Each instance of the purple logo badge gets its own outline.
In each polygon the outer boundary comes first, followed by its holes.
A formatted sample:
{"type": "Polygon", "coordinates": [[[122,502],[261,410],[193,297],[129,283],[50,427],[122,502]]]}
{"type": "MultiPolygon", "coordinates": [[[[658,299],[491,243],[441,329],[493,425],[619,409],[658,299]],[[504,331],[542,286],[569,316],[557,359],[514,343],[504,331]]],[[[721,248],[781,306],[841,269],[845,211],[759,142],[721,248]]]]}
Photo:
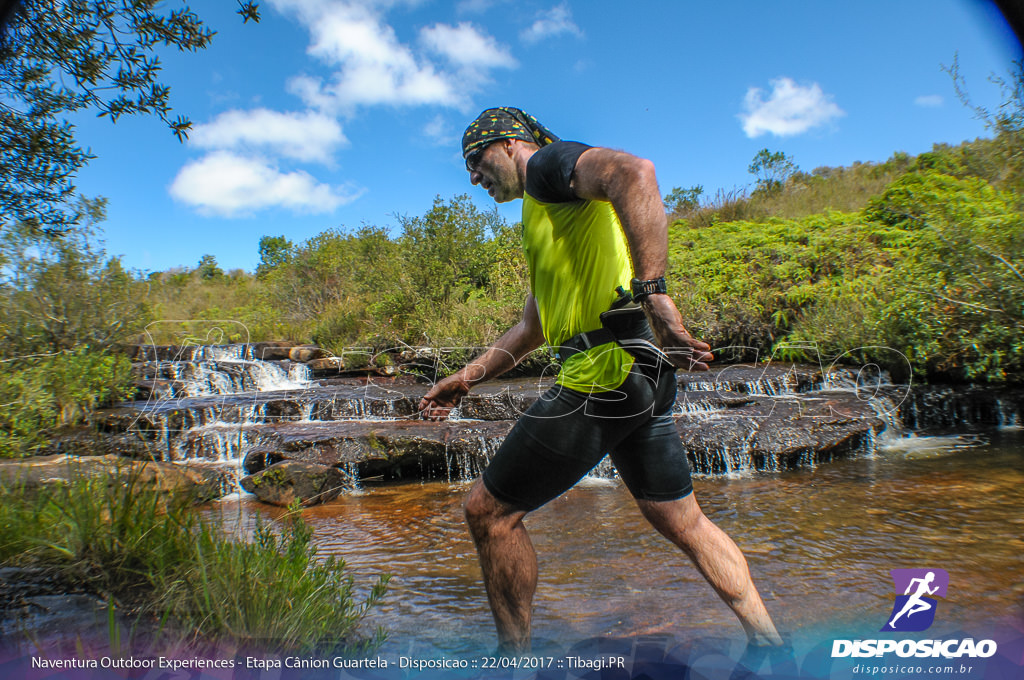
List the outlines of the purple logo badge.
{"type": "Polygon", "coordinates": [[[895,569],[890,572],[893,578],[896,596],[892,612],[887,623],[881,630],[886,631],[916,632],[925,630],[931,626],[935,616],[938,601],[931,596],[946,597],[950,577],[945,570],[936,568],[924,569],[895,569]]]}

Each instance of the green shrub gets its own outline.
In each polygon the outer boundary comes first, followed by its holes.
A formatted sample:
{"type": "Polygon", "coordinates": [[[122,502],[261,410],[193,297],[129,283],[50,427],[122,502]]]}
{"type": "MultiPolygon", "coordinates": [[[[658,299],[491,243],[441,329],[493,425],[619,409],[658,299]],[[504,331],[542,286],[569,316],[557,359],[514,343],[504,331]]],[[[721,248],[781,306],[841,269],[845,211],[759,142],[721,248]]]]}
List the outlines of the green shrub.
{"type": "Polygon", "coordinates": [[[868,273],[891,260],[891,254],[871,238],[872,229],[858,214],[828,213],[799,220],[738,221],[722,223],[706,228],[690,228],[681,222],[675,224],[670,235],[670,287],[693,332],[715,347],[745,347],[750,349],[731,357],[749,359],[769,355],[773,344],[787,335],[818,299],[843,280],[868,273]]]}
{"type": "Polygon", "coordinates": [[[898,181],[881,199],[889,208],[875,211],[889,219],[899,216],[919,231],[913,245],[892,269],[892,294],[880,307],[879,322],[893,341],[902,344],[923,373],[972,380],[997,381],[1024,376],[1024,217],[1015,207],[1016,197],[975,178],[958,179],[933,173],[913,173],[898,181]]]}
{"type": "MultiPolygon", "coordinates": [[[[767,357],[777,352],[794,359],[844,355],[859,361],[874,361],[905,376],[908,362],[917,375],[944,379],[1000,381],[1024,377],[1024,219],[1014,207],[1015,197],[976,177],[957,177],[929,169],[908,171],[858,213],[827,213],[794,220],[735,221],[697,229],[679,221],[672,227],[671,271],[676,298],[694,333],[717,347],[740,345],[747,350],[720,353],[719,359],[767,357]]],[[[934,157],[913,167],[955,167],[934,157]]]]}
{"type": "Polygon", "coordinates": [[[190,272],[173,271],[151,274],[146,289],[146,299],[151,311],[152,322],[146,326],[141,339],[145,342],[160,344],[185,344],[184,338],[191,338],[208,343],[250,342],[267,339],[278,339],[292,335],[285,314],[268,299],[266,284],[255,276],[236,269],[225,275],[205,279],[198,270],[190,272]],[[215,328],[217,336],[205,337],[206,333],[215,328]]]}
{"type": "Polygon", "coordinates": [[[173,580],[163,583],[161,589],[166,594],[163,606],[176,613],[178,623],[206,638],[227,637],[233,641],[308,651],[318,647],[339,651],[366,651],[384,639],[380,630],[372,639],[359,639],[356,634],[358,625],[367,613],[385,595],[387,578],[380,578],[362,602],[356,601],[354,577],[346,573],[344,562],[333,557],[318,562],[312,540],[312,531],[294,508],[284,520],[282,530],[258,521],[252,542],[238,542],[225,537],[222,528],[205,523],[194,536],[192,562],[186,572],[173,574],[173,580]]]}
{"type": "Polygon", "coordinates": [[[79,478],[64,486],[50,486],[32,493],[0,485],[0,565],[33,563],[58,569],[65,577],[108,599],[117,607],[137,615],[139,633],[158,635],[158,642],[180,642],[254,644],[270,650],[307,651],[328,647],[335,652],[366,651],[384,638],[380,630],[368,637],[358,629],[363,618],[385,593],[387,578],[381,578],[361,601],[356,599],[353,580],[339,559],[318,560],[310,530],[295,507],[274,525],[258,520],[252,541],[232,537],[228,524],[217,516],[197,514],[183,497],[168,500],[157,491],[142,487],[132,473],[119,473],[111,477],[79,478]]]}
{"type": "Polygon", "coordinates": [[[118,258],[109,258],[91,243],[87,235],[76,233],[38,244],[33,255],[22,253],[4,269],[0,285],[0,356],[12,357],[85,348],[95,351],[109,350],[138,332],[148,320],[150,311],[146,303],[142,284],[123,268],[118,258]]]}
{"type": "Polygon", "coordinates": [[[30,455],[45,445],[49,437],[60,429],[85,423],[94,409],[126,399],[132,390],[130,361],[122,355],[108,354],[79,349],[50,356],[10,360],[0,363],[0,402],[6,406],[0,411],[0,457],[16,457],[30,455]]]}

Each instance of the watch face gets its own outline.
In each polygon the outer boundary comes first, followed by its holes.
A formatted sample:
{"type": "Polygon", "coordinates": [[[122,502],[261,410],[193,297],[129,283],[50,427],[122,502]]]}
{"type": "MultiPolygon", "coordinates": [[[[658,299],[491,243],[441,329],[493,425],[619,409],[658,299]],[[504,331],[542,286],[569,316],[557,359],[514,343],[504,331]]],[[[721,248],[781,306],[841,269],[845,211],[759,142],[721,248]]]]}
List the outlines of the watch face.
{"type": "Polygon", "coordinates": [[[642,281],[638,279],[633,279],[632,284],[634,295],[649,295],[655,293],[666,293],[667,289],[664,277],[652,280],[642,281]]]}

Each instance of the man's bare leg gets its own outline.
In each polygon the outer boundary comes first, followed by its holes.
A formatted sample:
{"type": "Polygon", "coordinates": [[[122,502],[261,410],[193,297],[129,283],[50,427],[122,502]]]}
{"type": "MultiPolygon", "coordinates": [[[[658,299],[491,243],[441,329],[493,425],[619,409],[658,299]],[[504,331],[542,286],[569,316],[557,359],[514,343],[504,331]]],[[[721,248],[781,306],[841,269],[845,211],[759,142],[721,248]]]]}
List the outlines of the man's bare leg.
{"type": "Polygon", "coordinates": [[[646,519],[663,535],[684,551],[722,599],[736,614],[753,644],[778,645],[783,643],[752,581],[746,560],[737,546],[728,536],[705,516],[696,501],[693,493],[679,500],[662,502],[638,500],[638,504],[646,519]]]}
{"type": "Polygon", "coordinates": [[[537,585],[538,571],[536,554],[522,521],[526,513],[511,508],[495,498],[478,479],[465,501],[465,514],[478,554],[489,602],[496,625],[501,653],[521,653],[529,651],[533,598],[537,585]]]}

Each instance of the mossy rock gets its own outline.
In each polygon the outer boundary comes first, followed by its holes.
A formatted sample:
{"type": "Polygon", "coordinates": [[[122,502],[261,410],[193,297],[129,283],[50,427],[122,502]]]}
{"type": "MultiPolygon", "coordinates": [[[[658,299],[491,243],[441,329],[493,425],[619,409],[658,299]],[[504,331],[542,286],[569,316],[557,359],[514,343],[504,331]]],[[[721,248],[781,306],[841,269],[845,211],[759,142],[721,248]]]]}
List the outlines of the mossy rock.
{"type": "Polygon", "coordinates": [[[346,488],[351,486],[344,474],[336,468],[297,460],[285,460],[249,476],[244,477],[240,483],[245,490],[256,495],[260,501],[277,506],[287,506],[297,501],[304,506],[311,506],[333,500],[346,488]]]}

